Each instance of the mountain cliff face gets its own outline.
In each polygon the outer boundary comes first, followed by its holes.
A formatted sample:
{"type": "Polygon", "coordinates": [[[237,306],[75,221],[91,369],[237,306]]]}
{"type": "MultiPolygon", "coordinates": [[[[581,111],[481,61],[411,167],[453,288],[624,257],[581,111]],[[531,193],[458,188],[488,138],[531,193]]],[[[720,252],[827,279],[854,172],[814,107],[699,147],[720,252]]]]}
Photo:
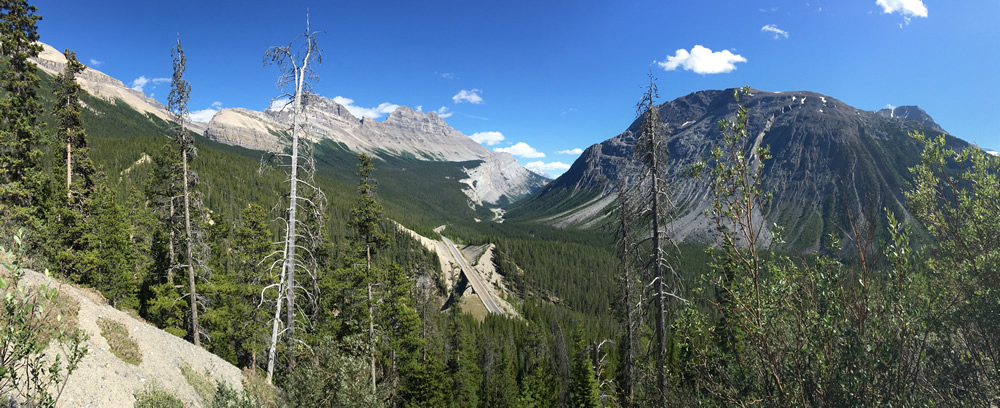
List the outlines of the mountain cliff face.
{"type": "MultiPolygon", "coordinates": [[[[330,99],[310,94],[304,101],[306,117],[304,128],[307,137],[316,142],[330,140],[342,144],[352,151],[368,153],[377,156],[385,154],[400,157],[412,157],[419,160],[456,162],[481,161],[480,166],[465,169],[469,178],[460,181],[466,185],[463,190],[476,205],[499,204],[503,198],[513,201],[525,196],[541,187],[548,180],[525,169],[508,154],[492,152],[450,126],[435,113],[417,112],[408,107],[399,107],[382,122],[367,118],[356,119],[345,107],[330,99]]],[[[259,150],[280,151],[285,145],[286,132],[292,121],[290,109],[272,109],[261,112],[238,108],[220,110],[207,125],[206,137],[221,142],[259,150]]]]}
{"type": "MultiPolygon", "coordinates": [[[[784,227],[788,250],[807,251],[819,248],[833,231],[843,238],[847,229],[847,211],[860,215],[871,200],[875,209],[887,208],[907,220],[902,190],[910,177],[908,169],[918,161],[922,146],[906,134],[915,129],[932,136],[945,132],[918,107],[903,107],[875,112],[859,110],[831,97],[809,92],[765,92],[754,90],[751,97],[741,97],[741,103],[748,108],[750,117],[749,137],[771,148],[772,159],[765,162],[764,188],[774,194],[773,204],[766,211],[767,226],[776,223],[784,227]]],[[[668,172],[669,192],[679,211],[670,227],[676,239],[684,241],[710,241],[714,227],[704,213],[711,205],[711,193],[704,181],[685,176],[684,171],[699,160],[710,158],[711,149],[723,142],[717,121],[736,117],[737,104],[730,89],[697,92],[658,106],[661,118],[667,126],[668,172]]],[[[565,174],[507,213],[510,219],[534,219],[562,227],[589,227],[601,224],[615,182],[635,176],[629,168],[639,120],[635,120],[625,132],[587,149],[565,174]]],[[[968,144],[954,138],[948,138],[953,147],[960,148],[968,144]]]]}

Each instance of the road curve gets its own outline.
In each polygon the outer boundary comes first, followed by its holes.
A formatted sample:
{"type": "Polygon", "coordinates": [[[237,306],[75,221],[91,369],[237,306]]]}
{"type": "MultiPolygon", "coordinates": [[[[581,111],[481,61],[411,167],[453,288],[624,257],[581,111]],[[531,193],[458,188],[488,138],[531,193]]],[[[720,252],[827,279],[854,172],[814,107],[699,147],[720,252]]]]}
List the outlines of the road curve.
{"type": "Polygon", "coordinates": [[[462,271],[468,279],[476,294],[480,297],[488,312],[504,315],[504,311],[495,300],[491,292],[487,288],[486,284],[480,276],[478,270],[471,266],[452,241],[443,235],[441,235],[444,242],[449,249],[455,259],[457,260],[462,271]]]}

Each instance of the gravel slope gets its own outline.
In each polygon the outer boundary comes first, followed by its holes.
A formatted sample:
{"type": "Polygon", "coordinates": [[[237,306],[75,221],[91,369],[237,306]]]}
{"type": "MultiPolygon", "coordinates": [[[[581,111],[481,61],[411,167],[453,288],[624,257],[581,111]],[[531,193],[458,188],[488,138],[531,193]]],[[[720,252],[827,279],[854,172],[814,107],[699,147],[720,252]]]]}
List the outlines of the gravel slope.
{"type": "MultiPolygon", "coordinates": [[[[242,373],[238,368],[205,350],[149,324],[140,321],[108,305],[96,296],[68,284],[61,284],[59,291],[79,301],[79,326],[89,334],[88,353],[82,361],[79,368],[69,377],[67,386],[57,405],[61,407],[132,407],[135,402],[135,394],[152,382],[181,399],[188,406],[197,407],[206,405],[187,382],[179,368],[187,362],[197,373],[206,373],[217,381],[224,381],[234,388],[242,391],[242,373]],[[142,352],[142,362],[137,366],[123,362],[110,352],[108,345],[96,323],[98,318],[110,319],[124,324],[142,352]]],[[[32,286],[45,283],[50,286],[59,284],[39,273],[27,271],[21,284],[32,286]]]]}

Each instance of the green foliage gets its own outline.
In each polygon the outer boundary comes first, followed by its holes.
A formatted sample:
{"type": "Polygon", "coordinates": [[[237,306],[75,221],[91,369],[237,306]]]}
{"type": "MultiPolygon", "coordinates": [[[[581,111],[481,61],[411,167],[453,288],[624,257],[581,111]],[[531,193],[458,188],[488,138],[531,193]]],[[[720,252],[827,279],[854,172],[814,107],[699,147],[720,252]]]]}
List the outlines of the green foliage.
{"type": "Polygon", "coordinates": [[[3,92],[0,102],[0,223],[0,232],[5,236],[13,232],[18,225],[29,227],[29,235],[34,235],[40,226],[40,214],[47,174],[44,170],[44,150],[46,139],[40,131],[41,106],[37,96],[40,80],[30,59],[36,57],[42,49],[36,25],[41,16],[36,14],[37,9],[26,1],[12,1],[4,1],[0,14],[0,59],[4,60],[0,68],[0,88],[3,92]]]}
{"type": "Polygon", "coordinates": [[[34,295],[21,284],[25,271],[21,267],[24,251],[20,233],[13,238],[16,247],[11,250],[0,248],[0,272],[8,271],[0,275],[0,292],[2,307],[0,314],[0,398],[20,398],[32,406],[50,407],[55,405],[68,378],[78,367],[79,363],[88,351],[86,344],[87,335],[77,328],[58,323],[63,321],[61,314],[52,315],[60,309],[53,304],[59,295],[57,289],[43,283],[34,295]],[[49,349],[50,339],[55,338],[57,348],[49,349]],[[47,328],[53,320],[57,323],[55,328],[47,328]]]}
{"type": "Polygon", "coordinates": [[[185,363],[178,367],[186,381],[194,390],[204,404],[205,405],[212,405],[214,400],[215,392],[216,388],[213,384],[213,380],[209,377],[208,373],[203,374],[196,372],[189,364],[185,363]]]}
{"type": "Polygon", "coordinates": [[[136,408],[184,408],[184,403],[178,398],[169,392],[154,383],[147,386],[135,395],[136,399],[134,406],[136,408]]]}
{"type": "Polygon", "coordinates": [[[131,338],[126,327],[119,322],[105,318],[99,318],[96,323],[101,330],[101,334],[106,340],[112,353],[121,360],[127,363],[138,366],[142,360],[142,354],[136,342],[131,338]]]}
{"type": "MultiPolygon", "coordinates": [[[[227,258],[216,266],[212,279],[213,284],[205,289],[204,293],[213,306],[204,316],[203,323],[213,340],[208,346],[213,352],[242,367],[249,367],[264,350],[267,339],[268,310],[257,307],[261,302],[261,294],[268,279],[268,270],[276,255],[272,245],[273,235],[268,226],[267,210],[256,204],[250,204],[243,212],[240,226],[234,232],[231,240],[215,239],[225,244],[213,249],[213,253],[227,258]]],[[[213,236],[222,237],[229,235],[223,231],[225,222],[221,220],[215,223],[213,236]]]]}
{"type": "Polygon", "coordinates": [[[571,393],[573,406],[583,408],[596,408],[601,407],[599,395],[598,385],[593,364],[583,333],[582,329],[578,328],[574,333],[575,352],[575,356],[573,360],[573,376],[571,393]]]}
{"type": "Polygon", "coordinates": [[[254,401],[249,391],[245,390],[241,393],[236,390],[223,381],[219,381],[217,385],[215,393],[213,397],[211,407],[214,408],[255,408],[261,406],[254,401]]]}
{"type": "Polygon", "coordinates": [[[294,407],[314,407],[327,406],[368,408],[384,406],[382,400],[371,393],[367,356],[368,346],[363,336],[352,336],[339,341],[328,337],[312,346],[312,353],[301,353],[301,360],[297,362],[296,369],[287,374],[285,388],[288,405],[294,407]]]}

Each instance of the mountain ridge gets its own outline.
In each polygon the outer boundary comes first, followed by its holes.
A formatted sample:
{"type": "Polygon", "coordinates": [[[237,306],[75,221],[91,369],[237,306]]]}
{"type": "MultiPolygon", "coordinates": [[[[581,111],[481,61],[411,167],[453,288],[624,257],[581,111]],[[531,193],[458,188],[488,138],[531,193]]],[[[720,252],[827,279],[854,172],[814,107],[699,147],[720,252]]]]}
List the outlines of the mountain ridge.
{"type": "MultiPolygon", "coordinates": [[[[772,206],[766,211],[767,225],[775,223],[784,227],[788,250],[805,251],[821,248],[828,240],[829,233],[845,234],[847,208],[854,214],[860,214],[867,196],[871,196],[903,219],[909,218],[902,194],[903,188],[911,178],[906,169],[916,164],[923,146],[906,135],[911,131],[921,131],[927,134],[946,133],[919,107],[896,108],[895,112],[866,111],[852,107],[832,97],[808,91],[774,92],[753,90],[738,102],[749,110],[749,138],[770,146],[773,159],[764,163],[764,188],[775,196],[772,206]]],[[[722,135],[717,122],[734,119],[737,106],[733,89],[695,92],[657,106],[660,116],[667,127],[666,144],[669,151],[667,174],[671,198],[677,206],[676,218],[669,227],[678,241],[703,242],[713,240],[713,224],[705,212],[711,205],[711,193],[704,181],[686,176],[687,170],[699,160],[711,158],[711,148],[721,144],[722,135]]],[[[602,223],[615,182],[636,177],[629,167],[640,118],[632,122],[623,133],[587,148],[566,173],[511,209],[507,217],[517,220],[533,220],[564,228],[576,227],[589,228],[602,223]]],[[[968,144],[949,135],[949,144],[963,148],[968,144]]]]}

